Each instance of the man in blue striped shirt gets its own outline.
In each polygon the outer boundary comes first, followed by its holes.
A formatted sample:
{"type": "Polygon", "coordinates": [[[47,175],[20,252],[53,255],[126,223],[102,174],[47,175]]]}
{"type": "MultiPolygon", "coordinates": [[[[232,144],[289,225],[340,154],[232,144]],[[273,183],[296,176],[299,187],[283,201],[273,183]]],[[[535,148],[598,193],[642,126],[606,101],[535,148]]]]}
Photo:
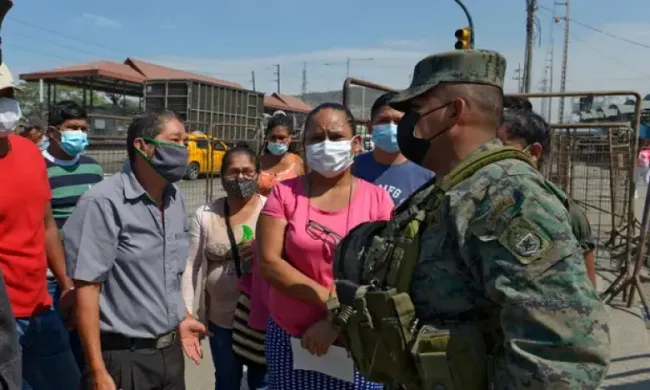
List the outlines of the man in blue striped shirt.
{"type": "MultiPolygon", "coordinates": [[[[51,207],[56,224],[60,231],[68,218],[72,213],[80,197],[84,193],[96,183],[102,180],[103,172],[98,162],[91,157],[82,154],[88,145],[87,133],[88,129],[88,117],[86,111],[74,101],[61,101],[54,106],[48,116],[48,125],[47,134],[49,141],[48,149],[42,151],[47,166],[48,176],[52,194],[51,207]]],[[[48,289],[53,299],[53,308],[57,309],[61,290],[52,274],[48,269],[48,289]]],[[[73,352],[81,370],[83,366],[83,356],[77,333],[73,331],[70,335],[70,341],[73,352]]]]}

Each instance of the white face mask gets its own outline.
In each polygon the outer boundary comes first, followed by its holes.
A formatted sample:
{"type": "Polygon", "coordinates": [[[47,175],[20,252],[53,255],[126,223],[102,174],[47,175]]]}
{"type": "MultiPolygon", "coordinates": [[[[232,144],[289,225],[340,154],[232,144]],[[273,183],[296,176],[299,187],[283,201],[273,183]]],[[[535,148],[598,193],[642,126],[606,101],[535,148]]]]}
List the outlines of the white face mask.
{"type": "Polygon", "coordinates": [[[15,127],[17,123],[20,119],[22,115],[19,102],[17,100],[3,97],[4,98],[0,98],[0,136],[7,136],[15,127]]]}
{"type": "Polygon", "coordinates": [[[334,141],[326,140],[322,142],[306,146],[306,157],[309,167],[323,176],[330,178],[339,175],[351,166],[354,161],[351,146],[351,140],[334,141]]]}

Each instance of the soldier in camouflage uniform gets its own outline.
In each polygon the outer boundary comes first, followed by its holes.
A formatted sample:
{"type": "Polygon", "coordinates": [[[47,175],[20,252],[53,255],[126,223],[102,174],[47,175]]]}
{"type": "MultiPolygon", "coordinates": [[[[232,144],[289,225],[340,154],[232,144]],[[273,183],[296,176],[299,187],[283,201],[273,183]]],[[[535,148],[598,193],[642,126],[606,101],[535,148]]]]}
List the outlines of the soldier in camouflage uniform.
{"type": "MultiPolygon", "coordinates": [[[[422,234],[419,261],[412,280],[411,297],[421,324],[445,322],[465,323],[469,319],[496,317],[503,338],[498,344],[497,361],[490,380],[494,389],[596,389],[607,372],[610,353],[610,337],[606,310],[587,275],[580,246],[572,232],[568,213],[562,202],[535,168],[522,161],[508,159],[491,163],[448,191],[437,216],[422,234]]],[[[501,120],[503,100],[502,86],[506,67],[505,59],[496,52],[477,50],[459,50],[427,57],[416,65],[411,86],[390,102],[393,107],[406,113],[399,125],[398,135],[400,149],[407,158],[443,177],[462,161],[480,151],[503,147],[495,135],[501,120]]]]}

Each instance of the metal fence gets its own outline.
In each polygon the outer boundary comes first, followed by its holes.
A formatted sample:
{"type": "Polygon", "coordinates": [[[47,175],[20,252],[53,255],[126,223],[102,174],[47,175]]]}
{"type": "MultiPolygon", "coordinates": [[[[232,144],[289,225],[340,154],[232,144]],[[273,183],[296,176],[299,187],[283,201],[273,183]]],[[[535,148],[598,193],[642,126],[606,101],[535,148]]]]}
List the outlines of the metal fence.
{"type": "MultiPolygon", "coordinates": [[[[634,226],[636,218],[632,217],[631,224],[628,225],[630,205],[630,189],[633,184],[632,167],[636,137],[634,130],[622,124],[601,124],[597,130],[585,125],[554,125],[550,155],[542,167],[543,174],[564,190],[583,209],[589,220],[596,246],[595,255],[600,267],[618,268],[622,259],[626,256],[628,233],[628,226],[634,226]]],[[[633,228],[632,239],[635,233],[633,228]]]]}

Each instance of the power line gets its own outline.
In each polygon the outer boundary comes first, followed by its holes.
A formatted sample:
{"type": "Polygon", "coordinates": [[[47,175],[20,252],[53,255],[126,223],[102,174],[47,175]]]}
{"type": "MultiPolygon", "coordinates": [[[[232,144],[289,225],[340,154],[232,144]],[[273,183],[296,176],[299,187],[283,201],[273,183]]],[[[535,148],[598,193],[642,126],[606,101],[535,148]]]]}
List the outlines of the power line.
{"type": "MultiPolygon", "coordinates": [[[[577,36],[573,33],[571,33],[571,38],[581,43],[602,55],[604,57],[610,60],[615,62],[621,66],[636,73],[644,75],[646,79],[650,78],[650,73],[646,73],[634,68],[623,62],[614,56],[608,54],[591,44],[585,40],[577,36]]],[[[622,78],[625,79],[627,78],[622,78]]]]}
{"type": "MultiPolygon", "coordinates": [[[[124,51],[82,39],[53,30],[12,18],[9,18],[8,20],[46,32],[51,34],[58,35],[67,39],[94,46],[107,50],[120,53],[128,57],[132,56],[124,51]]],[[[222,77],[229,76],[246,76],[246,73],[223,73],[199,71],[183,68],[187,65],[169,61],[164,61],[171,66],[179,66],[178,70],[183,70],[189,72],[199,73],[210,76],[222,77]]],[[[72,51],[89,55],[96,57],[104,57],[103,54],[99,54],[75,47],[70,46],[57,42],[50,41],[45,43],[47,43],[72,51]]],[[[17,35],[40,42],[44,42],[43,38],[37,38],[19,32],[17,35]]],[[[76,62],[69,59],[66,61],[76,62]]]]}
{"type": "MultiPolygon", "coordinates": [[[[650,78],[650,74],[630,66],[616,57],[605,52],[594,45],[576,35],[574,32],[570,32],[571,39],[576,41],[590,48],[604,57],[612,61],[625,68],[644,76],[640,77],[602,77],[590,78],[596,80],[624,81],[647,80],[650,78]]],[[[556,19],[555,12],[551,11],[551,15],[552,19],[556,19]]],[[[539,5],[546,11],[548,11],[548,7],[539,5]]],[[[571,81],[576,81],[575,77],[568,80],[571,81]]],[[[575,22],[575,19],[570,19],[570,22],[575,22]]],[[[585,80],[585,78],[581,78],[578,80],[585,80]]],[[[608,36],[612,34],[604,33],[608,36]]]]}
{"type": "Polygon", "coordinates": [[[62,57],[58,55],[49,53],[41,52],[35,50],[20,46],[10,43],[6,44],[3,44],[3,46],[8,47],[21,51],[27,52],[45,57],[52,58],[56,58],[60,59],[64,61],[70,61],[70,59],[68,58],[62,57]]]}
{"type": "MultiPolygon", "coordinates": [[[[568,22],[574,23],[581,26],[596,32],[613,38],[619,40],[641,47],[648,49],[650,49],[650,44],[646,44],[613,34],[596,27],[595,27],[572,18],[570,18],[568,22]]],[[[553,11],[548,7],[540,5],[539,7],[547,11],[553,11]]]]}
{"type": "Polygon", "coordinates": [[[74,47],[66,45],[56,42],[46,40],[41,38],[37,38],[29,35],[24,34],[19,32],[20,33],[14,33],[11,35],[16,35],[20,37],[26,38],[40,43],[45,43],[56,46],[75,52],[90,55],[94,57],[104,57],[98,54],[74,47]]]}
{"type": "Polygon", "coordinates": [[[95,46],[106,50],[113,51],[130,57],[130,54],[122,50],[114,48],[101,44],[81,39],[81,38],[71,35],[65,34],[55,30],[48,29],[39,25],[34,24],[24,21],[16,19],[12,17],[8,17],[7,20],[30,27],[36,29],[44,31],[53,34],[58,35],[65,38],[83,43],[89,45],[95,46]]]}

